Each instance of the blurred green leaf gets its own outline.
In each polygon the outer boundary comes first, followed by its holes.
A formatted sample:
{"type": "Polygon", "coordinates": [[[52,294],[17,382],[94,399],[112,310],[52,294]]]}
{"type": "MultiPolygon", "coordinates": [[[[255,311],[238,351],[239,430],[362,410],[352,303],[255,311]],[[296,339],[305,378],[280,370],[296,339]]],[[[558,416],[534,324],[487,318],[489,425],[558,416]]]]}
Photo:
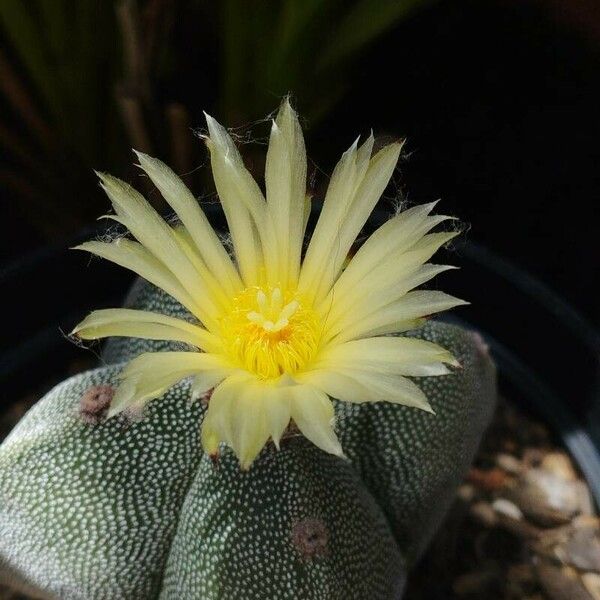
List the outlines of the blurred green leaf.
{"type": "MultiPolygon", "coordinates": [[[[44,42],[43,27],[38,17],[36,2],[25,3],[20,0],[1,0],[0,5],[0,23],[3,27],[5,34],[13,46],[15,51],[36,87],[36,91],[44,100],[47,106],[55,117],[60,116],[60,100],[57,88],[57,81],[54,75],[54,66],[49,59],[51,55],[49,49],[44,42]]],[[[60,3],[56,3],[57,8],[60,3]]],[[[58,12],[55,8],[54,13],[58,12]]]]}
{"type": "Polygon", "coordinates": [[[410,15],[415,11],[435,2],[437,0],[359,0],[344,17],[335,32],[330,38],[329,43],[320,58],[318,64],[319,68],[331,67],[343,60],[347,59],[390,29],[401,19],[410,15]]]}
{"type": "Polygon", "coordinates": [[[346,80],[352,59],[401,20],[410,16],[418,9],[432,4],[436,0],[281,0],[269,3],[256,0],[226,0],[221,6],[221,32],[225,57],[222,74],[224,83],[222,101],[226,116],[231,122],[244,123],[268,112],[281,97],[290,91],[300,99],[302,113],[314,123],[331,109],[350,86],[346,80]]]}
{"type": "Polygon", "coordinates": [[[92,168],[106,169],[127,176],[128,146],[144,144],[164,160],[178,147],[178,163],[184,172],[192,173],[199,147],[181,143],[191,127],[203,122],[200,110],[216,100],[219,118],[231,125],[249,125],[273,110],[283,95],[291,92],[313,129],[352,87],[352,64],[366,48],[400,21],[436,0],[223,0],[219,3],[199,0],[0,0],[0,40],[8,43],[6,53],[0,47],[0,72],[7,76],[0,83],[0,93],[4,92],[7,110],[0,111],[0,144],[9,154],[9,172],[2,178],[28,202],[45,202],[44,210],[31,213],[55,214],[58,223],[65,207],[84,222],[99,210],[89,198],[92,168]],[[197,70],[213,62],[220,73],[201,74],[206,89],[195,90],[197,70]]]}

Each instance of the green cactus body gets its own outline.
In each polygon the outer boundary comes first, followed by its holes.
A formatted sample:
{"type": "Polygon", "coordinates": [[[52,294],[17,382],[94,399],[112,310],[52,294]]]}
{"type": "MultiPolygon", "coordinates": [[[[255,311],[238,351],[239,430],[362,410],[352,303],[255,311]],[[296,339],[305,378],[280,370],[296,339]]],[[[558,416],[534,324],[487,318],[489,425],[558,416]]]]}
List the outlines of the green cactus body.
{"type": "MultiPolygon", "coordinates": [[[[111,340],[104,351],[107,366],[73,377],[54,389],[27,414],[0,448],[0,573],[19,587],[43,598],[80,599],[168,598],[214,600],[329,599],[392,600],[400,596],[408,565],[424,547],[453,496],[454,488],[467,468],[493,407],[495,391],[493,366],[480,343],[470,332],[433,321],[414,335],[432,340],[454,352],[463,367],[448,376],[420,380],[437,415],[386,403],[355,405],[336,403],[337,431],[349,461],[329,455],[294,435],[283,441],[280,452],[269,444],[248,472],[241,472],[233,453],[225,447],[217,465],[202,453],[198,439],[204,404],[189,402],[189,384],[186,380],[149,405],[142,416],[129,413],[96,425],[81,401],[93,386],[115,386],[123,362],[144,351],[173,349],[173,344],[140,340],[111,340]]],[[[127,304],[184,317],[185,311],[170,298],[146,284],[137,284],[127,304]]]]}

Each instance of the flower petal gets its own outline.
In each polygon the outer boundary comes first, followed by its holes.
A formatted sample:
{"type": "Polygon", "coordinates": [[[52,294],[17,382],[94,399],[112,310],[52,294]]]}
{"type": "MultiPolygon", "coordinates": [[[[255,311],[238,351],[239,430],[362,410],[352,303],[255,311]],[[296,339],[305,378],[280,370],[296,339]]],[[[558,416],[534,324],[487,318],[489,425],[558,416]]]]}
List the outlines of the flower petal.
{"type": "Polygon", "coordinates": [[[202,258],[212,273],[218,276],[228,293],[234,294],[240,290],[242,285],[239,275],[228,254],[199,204],[182,180],[166,165],[157,159],[136,151],[141,167],[147,174],[159,190],[167,202],[174,210],[189,233],[202,258]]]}
{"type": "Polygon", "coordinates": [[[272,124],[271,132],[266,161],[265,178],[268,208],[271,213],[277,239],[277,257],[282,264],[281,273],[288,276],[288,281],[282,278],[282,284],[297,283],[302,245],[306,188],[306,153],[302,131],[296,114],[287,98],[282,104],[276,120],[272,124]]]}
{"type": "Polygon", "coordinates": [[[264,386],[264,390],[262,398],[264,405],[265,415],[268,431],[276,447],[279,448],[281,437],[288,426],[291,418],[290,405],[290,395],[288,387],[270,386],[264,386]]]}
{"type": "Polygon", "coordinates": [[[83,339],[98,339],[111,336],[121,336],[148,339],[180,341],[202,349],[206,351],[218,352],[222,350],[222,345],[219,338],[200,327],[183,320],[165,315],[148,311],[129,309],[105,309],[94,311],[75,327],[72,333],[83,339]]]}
{"type": "MultiPolygon", "coordinates": [[[[210,151],[212,170],[215,183],[229,227],[238,264],[246,286],[255,285],[260,281],[262,259],[263,253],[271,257],[275,256],[275,246],[272,225],[267,215],[266,203],[258,185],[244,165],[241,155],[224,127],[209,115],[205,114],[210,136],[205,140],[210,151]]],[[[265,266],[272,267],[272,262],[265,261],[265,266]]]]}
{"type": "MultiPolygon", "coordinates": [[[[308,246],[300,274],[299,288],[303,296],[312,299],[316,291],[322,270],[327,263],[327,258],[331,252],[339,228],[347,210],[354,197],[358,185],[364,176],[366,169],[364,165],[359,169],[357,163],[357,152],[358,138],[342,156],[335,168],[330,181],[322,209],[308,246]]],[[[369,137],[368,144],[369,152],[373,142],[369,137]]]]}
{"type": "Polygon", "coordinates": [[[201,443],[204,450],[209,456],[213,456],[217,454],[221,440],[218,432],[212,425],[205,415],[205,417],[201,426],[201,443]]]}
{"type": "Polygon", "coordinates": [[[194,266],[206,289],[206,293],[210,295],[221,311],[226,312],[232,308],[231,298],[236,294],[228,294],[222,286],[222,280],[212,274],[203,260],[189,233],[184,226],[180,226],[173,229],[178,243],[190,261],[194,266]]]}
{"type": "Polygon", "coordinates": [[[303,435],[324,451],[342,457],[344,456],[341,446],[333,429],[334,415],[333,405],[325,393],[310,386],[302,385],[288,386],[291,396],[291,416],[303,435]]]}
{"type": "MultiPolygon", "coordinates": [[[[208,436],[210,440],[215,436],[220,440],[231,446],[232,432],[232,415],[234,410],[234,406],[240,384],[245,379],[236,373],[222,381],[214,390],[211,396],[207,411],[203,419],[202,429],[210,429],[212,433],[208,436]]],[[[210,452],[206,447],[205,451],[210,452]]]]}
{"type": "Polygon", "coordinates": [[[72,249],[87,251],[115,263],[136,273],[151,283],[162,289],[178,301],[196,316],[200,318],[201,309],[196,301],[176,278],[167,267],[139,243],[122,238],[109,243],[97,241],[91,241],[80,244],[72,249]]]}
{"type": "Polygon", "coordinates": [[[180,246],[172,229],[149,204],[142,195],[129,185],[118,179],[109,175],[99,173],[102,185],[110,199],[117,213],[119,221],[124,224],[138,241],[173,273],[175,277],[195,300],[201,312],[197,315],[210,330],[215,328],[219,312],[212,299],[211,295],[207,293],[193,265],[180,246]]]}
{"type": "Polygon", "coordinates": [[[320,301],[328,292],[339,273],[352,244],[388,183],[396,164],[401,148],[401,144],[392,144],[379,151],[373,158],[369,160],[373,144],[372,136],[357,150],[355,143],[342,157],[333,173],[322,211],[307,251],[300,278],[300,290],[306,296],[320,301]]]}
{"type": "Polygon", "coordinates": [[[343,401],[357,403],[387,401],[408,406],[419,408],[428,412],[433,412],[425,395],[419,387],[408,379],[402,376],[383,373],[376,373],[365,370],[361,371],[344,369],[330,370],[321,369],[303,373],[300,381],[321,390],[330,396],[343,401]]]}
{"type": "Polygon", "coordinates": [[[357,315],[373,312],[399,299],[422,282],[423,274],[419,272],[422,264],[432,256],[440,246],[456,236],[457,232],[446,232],[426,235],[408,251],[396,254],[379,264],[373,265],[370,272],[364,275],[360,283],[351,287],[335,284],[327,298],[321,305],[320,312],[327,317],[326,334],[330,335],[352,324],[357,315]]]}
{"type": "Polygon", "coordinates": [[[213,369],[211,370],[207,370],[195,375],[192,381],[192,390],[191,399],[196,400],[202,397],[219,384],[231,373],[231,369],[213,369]]]}
{"type": "Polygon", "coordinates": [[[162,395],[166,390],[179,381],[190,375],[206,370],[231,367],[221,355],[195,352],[159,352],[142,354],[130,361],[126,366],[120,376],[122,381],[114,395],[107,417],[112,417],[128,407],[134,405],[138,406],[162,395]]]}
{"type": "Polygon", "coordinates": [[[451,353],[436,344],[419,339],[402,337],[377,337],[350,341],[337,345],[332,345],[323,349],[314,365],[315,369],[356,371],[365,371],[412,376],[441,375],[449,373],[445,364],[459,366],[451,353]]]}
{"type": "Polygon", "coordinates": [[[258,387],[250,385],[242,385],[232,415],[232,436],[231,443],[234,451],[238,457],[242,470],[247,470],[265,445],[269,437],[269,433],[265,416],[265,409],[258,387]]]}
{"type": "Polygon", "coordinates": [[[325,292],[328,292],[334,280],[338,275],[352,245],[387,186],[395,169],[403,144],[393,143],[383,148],[371,159],[363,180],[358,188],[353,202],[348,211],[338,234],[338,240],[336,244],[335,265],[333,280],[321,282],[321,288],[326,287],[325,292]]]}
{"type": "Polygon", "coordinates": [[[469,303],[439,291],[417,290],[408,293],[398,300],[383,307],[374,308],[365,307],[353,315],[353,322],[346,327],[335,327],[340,330],[336,334],[328,333],[328,339],[334,338],[336,343],[364,337],[369,337],[402,331],[404,323],[455,307],[469,303]]]}
{"type": "Polygon", "coordinates": [[[458,234],[457,232],[444,232],[426,235],[427,231],[450,217],[442,216],[427,217],[425,213],[433,208],[433,204],[418,206],[403,212],[388,221],[366,240],[341,274],[323,304],[331,305],[332,298],[345,299],[358,290],[374,290],[377,286],[377,279],[382,280],[388,284],[393,283],[413,266],[426,262],[440,247],[458,234]]]}
{"type": "Polygon", "coordinates": [[[217,438],[224,441],[231,446],[239,460],[242,469],[247,470],[253,461],[264,446],[269,436],[269,432],[265,415],[265,408],[262,397],[263,385],[259,383],[249,373],[239,373],[229,377],[215,389],[211,397],[208,410],[203,425],[203,443],[207,451],[214,447],[214,440],[217,438]]]}
{"type": "Polygon", "coordinates": [[[374,265],[382,264],[392,253],[406,251],[433,227],[451,217],[443,216],[427,217],[438,202],[434,202],[427,204],[419,205],[399,213],[378,228],[360,247],[336,283],[338,289],[350,288],[360,282],[364,276],[370,272],[374,265]]]}

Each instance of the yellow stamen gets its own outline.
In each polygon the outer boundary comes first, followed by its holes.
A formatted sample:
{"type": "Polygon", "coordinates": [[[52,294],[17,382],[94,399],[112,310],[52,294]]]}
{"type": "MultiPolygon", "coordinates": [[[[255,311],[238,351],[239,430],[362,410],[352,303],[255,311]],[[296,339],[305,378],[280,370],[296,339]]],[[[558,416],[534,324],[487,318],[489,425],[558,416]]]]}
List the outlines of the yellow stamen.
{"type": "Polygon", "coordinates": [[[233,361],[242,368],[256,374],[264,379],[274,379],[285,373],[292,374],[305,367],[313,357],[317,348],[320,328],[316,311],[306,306],[290,291],[283,292],[279,287],[269,288],[250,287],[246,289],[234,300],[234,309],[221,321],[222,333],[226,348],[233,361]]]}

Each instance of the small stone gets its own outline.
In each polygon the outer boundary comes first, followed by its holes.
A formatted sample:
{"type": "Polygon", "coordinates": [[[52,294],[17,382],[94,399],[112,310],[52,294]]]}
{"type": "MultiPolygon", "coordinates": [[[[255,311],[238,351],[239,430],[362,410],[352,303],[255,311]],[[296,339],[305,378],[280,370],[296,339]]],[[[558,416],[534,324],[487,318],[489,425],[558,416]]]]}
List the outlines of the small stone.
{"type": "Polygon", "coordinates": [[[499,468],[508,473],[512,475],[517,475],[521,473],[522,469],[522,463],[517,458],[510,454],[506,453],[500,453],[496,455],[496,463],[499,468]]]}
{"type": "Polygon", "coordinates": [[[492,503],[492,507],[496,512],[501,514],[512,518],[516,520],[523,520],[523,514],[521,510],[512,502],[504,498],[498,498],[492,503]]]}
{"type": "Polygon", "coordinates": [[[572,521],[571,525],[575,528],[600,528],[600,520],[597,516],[585,514],[578,516],[572,521]]]}
{"type": "Polygon", "coordinates": [[[600,600],[600,575],[596,573],[584,573],[581,577],[583,583],[587,591],[592,596],[594,600],[600,600]]]}
{"type": "Polygon", "coordinates": [[[483,490],[491,492],[496,491],[503,488],[507,481],[507,476],[505,472],[498,468],[487,470],[472,468],[467,476],[467,480],[483,490]]]}
{"type": "Polygon", "coordinates": [[[564,452],[550,452],[544,456],[540,464],[540,468],[567,481],[576,481],[578,476],[569,457],[564,452]]]}
{"type": "Polygon", "coordinates": [[[598,536],[599,532],[593,528],[576,528],[564,548],[565,556],[569,563],[581,570],[600,573],[600,541],[598,536]]]}
{"type": "Polygon", "coordinates": [[[484,501],[481,501],[474,504],[470,507],[470,514],[477,522],[488,528],[494,527],[497,523],[497,517],[496,513],[490,504],[484,501]]]}
{"type": "Polygon", "coordinates": [[[580,500],[576,486],[550,472],[540,469],[531,469],[520,479],[516,487],[510,491],[510,499],[516,503],[524,514],[533,521],[541,526],[552,527],[568,523],[572,517],[578,513],[580,500]]]}
{"type": "Polygon", "coordinates": [[[293,544],[299,553],[303,560],[307,561],[319,556],[323,556],[327,553],[328,547],[329,533],[325,524],[321,519],[315,518],[305,518],[295,523],[292,527],[291,536],[293,544]]]}
{"type": "Polygon", "coordinates": [[[88,388],[81,398],[79,406],[79,415],[82,421],[89,424],[97,424],[103,421],[107,413],[115,391],[113,387],[109,385],[99,385],[88,388]]]}
{"type": "Polygon", "coordinates": [[[559,561],[562,565],[567,562],[564,554],[563,547],[567,542],[571,533],[571,527],[569,525],[550,529],[541,529],[539,537],[535,542],[530,545],[532,551],[540,558],[544,557],[549,559],[553,562],[559,561]]]}
{"type": "Polygon", "coordinates": [[[547,563],[543,563],[538,566],[537,571],[541,586],[550,600],[593,600],[593,598],[588,592],[579,578],[576,572],[571,569],[564,567],[558,567],[547,563]]]}
{"type": "Polygon", "coordinates": [[[476,494],[476,491],[473,485],[466,483],[461,485],[460,485],[457,491],[457,497],[461,500],[466,503],[470,503],[474,498],[476,494]]]}

